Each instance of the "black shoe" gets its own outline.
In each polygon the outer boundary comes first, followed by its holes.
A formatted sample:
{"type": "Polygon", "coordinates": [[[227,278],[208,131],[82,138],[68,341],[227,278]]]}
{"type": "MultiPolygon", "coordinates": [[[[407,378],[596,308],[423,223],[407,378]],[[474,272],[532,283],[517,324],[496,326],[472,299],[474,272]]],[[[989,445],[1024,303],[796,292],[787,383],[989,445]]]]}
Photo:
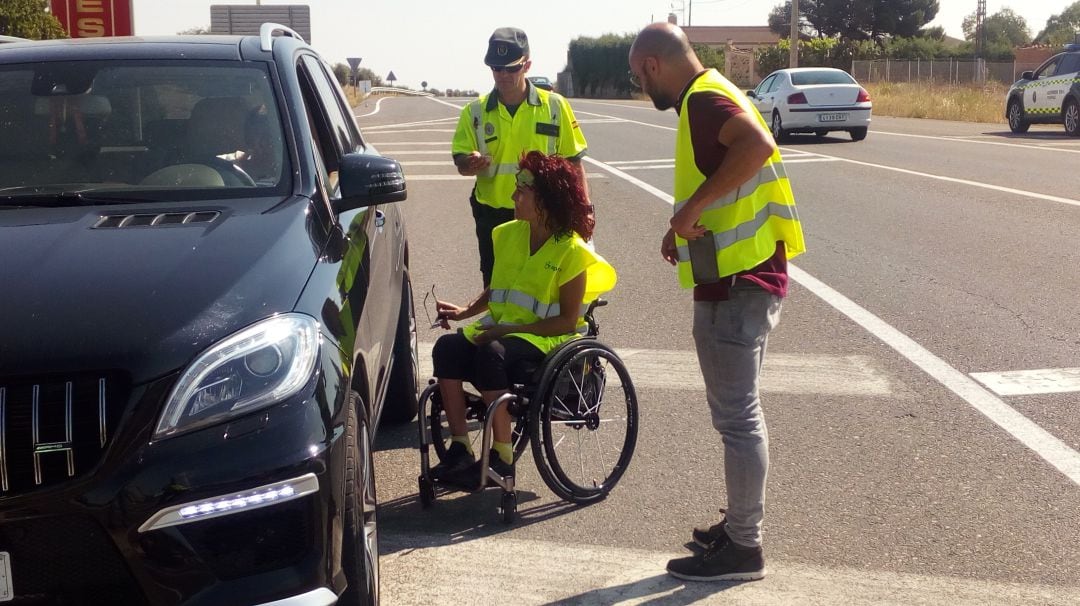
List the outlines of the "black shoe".
{"type": "MultiPolygon", "coordinates": [[[[717,543],[719,539],[727,537],[725,530],[726,524],[726,518],[717,523],[707,527],[695,527],[692,533],[693,543],[702,549],[707,550],[717,543]]],[[[721,509],[719,513],[724,514],[725,510],[721,509]]]]}
{"type": "Polygon", "coordinates": [[[762,579],[766,573],[762,547],[746,547],[738,545],[729,539],[725,532],[723,537],[716,541],[711,548],[699,555],[669,560],[667,567],[668,573],[677,578],[692,581],[750,581],[762,579]]]}
{"type": "MultiPolygon", "coordinates": [[[[454,474],[445,477],[444,481],[461,487],[468,490],[478,490],[480,485],[481,470],[482,460],[477,460],[454,474]]],[[[488,464],[490,469],[502,477],[514,476],[514,465],[503,462],[495,449],[489,450],[488,464]]],[[[488,485],[493,485],[489,480],[488,485]]]]}
{"type": "Polygon", "coordinates": [[[451,442],[442,460],[430,470],[430,476],[436,480],[442,481],[455,475],[473,464],[475,460],[474,456],[463,443],[457,442],[451,442]]]}

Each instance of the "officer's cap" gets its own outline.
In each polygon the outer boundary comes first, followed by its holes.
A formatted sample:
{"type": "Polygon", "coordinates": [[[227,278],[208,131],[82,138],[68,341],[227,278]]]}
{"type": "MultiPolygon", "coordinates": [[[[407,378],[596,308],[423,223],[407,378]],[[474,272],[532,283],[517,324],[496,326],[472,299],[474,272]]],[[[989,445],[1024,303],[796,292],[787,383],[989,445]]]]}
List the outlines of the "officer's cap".
{"type": "Polygon", "coordinates": [[[525,32],[520,29],[512,27],[503,27],[495,30],[489,39],[488,48],[484,61],[487,66],[503,66],[514,65],[529,57],[529,44],[525,32]]]}

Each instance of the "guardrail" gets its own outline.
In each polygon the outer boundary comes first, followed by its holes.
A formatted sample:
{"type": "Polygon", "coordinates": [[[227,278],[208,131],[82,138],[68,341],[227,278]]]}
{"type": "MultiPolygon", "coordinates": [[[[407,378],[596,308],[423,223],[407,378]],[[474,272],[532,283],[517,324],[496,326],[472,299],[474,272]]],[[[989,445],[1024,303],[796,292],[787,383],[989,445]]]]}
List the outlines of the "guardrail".
{"type": "Polygon", "coordinates": [[[433,96],[430,92],[390,87],[373,87],[369,90],[371,94],[402,94],[416,96],[426,96],[428,97],[433,96]]]}

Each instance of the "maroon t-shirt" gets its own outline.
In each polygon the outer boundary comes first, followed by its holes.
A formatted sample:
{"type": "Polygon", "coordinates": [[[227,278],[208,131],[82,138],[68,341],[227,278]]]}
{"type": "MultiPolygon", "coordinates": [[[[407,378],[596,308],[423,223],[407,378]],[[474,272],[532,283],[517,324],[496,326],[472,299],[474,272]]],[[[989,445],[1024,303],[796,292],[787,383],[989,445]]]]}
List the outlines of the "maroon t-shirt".
{"type": "MultiPolygon", "coordinates": [[[[688,121],[697,169],[706,176],[712,175],[721,165],[726,155],[728,148],[719,142],[719,132],[729,118],[745,112],[738,104],[724,96],[713,91],[700,91],[692,94],[687,101],[688,121]]],[[[781,297],[786,296],[788,280],[786,254],[783,242],[778,242],[774,255],[755,267],[732,276],[723,277],[719,282],[694,286],[694,301],[723,301],[728,299],[730,288],[736,280],[749,280],[769,292],[781,297]]],[[[701,72],[687,85],[675,106],[677,111],[682,107],[682,100],[693,83],[706,72],[701,72]]]]}

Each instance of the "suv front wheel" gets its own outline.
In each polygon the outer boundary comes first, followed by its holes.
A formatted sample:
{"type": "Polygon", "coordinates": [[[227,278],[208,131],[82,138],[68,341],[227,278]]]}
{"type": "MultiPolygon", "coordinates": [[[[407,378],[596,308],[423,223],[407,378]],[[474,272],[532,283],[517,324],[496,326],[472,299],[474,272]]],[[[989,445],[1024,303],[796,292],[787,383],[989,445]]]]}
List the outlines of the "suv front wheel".
{"type": "Polygon", "coordinates": [[[1007,115],[1008,123],[1011,131],[1018,134],[1028,132],[1030,125],[1024,118],[1024,111],[1021,102],[1017,99],[1013,99],[1008,103],[1007,115]]]}

